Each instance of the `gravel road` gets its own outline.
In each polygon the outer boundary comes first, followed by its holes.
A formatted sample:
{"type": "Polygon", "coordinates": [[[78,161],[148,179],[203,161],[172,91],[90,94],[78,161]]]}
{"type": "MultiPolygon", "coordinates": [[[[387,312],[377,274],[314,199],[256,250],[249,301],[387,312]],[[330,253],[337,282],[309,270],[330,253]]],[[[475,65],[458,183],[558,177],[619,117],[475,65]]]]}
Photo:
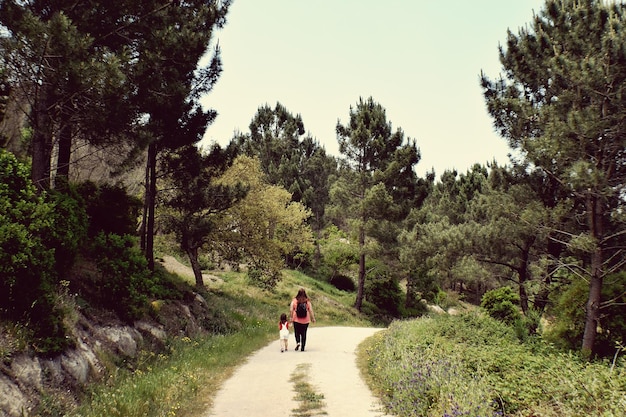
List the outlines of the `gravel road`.
{"type": "Polygon", "coordinates": [[[288,417],[300,415],[295,411],[299,406],[299,402],[295,400],[294,382],[290,381],[297,369],[308,368],[307,382],[311,384],[315,393],[322,396],[324,405],[317,415],[332,417],[354,416],[363,417],[380,417],[385,416],[378,401],[372,394],[363,380],[357,367],[355,350],[358,344],[381,329],[346,327],[318,327],[311,325],[307,334],[306,352],[294,351],[295,341],[292,331],[289,341],[289,350],[281,354],[278,338],[278,329],[276,333],[276,340],[249,357],[224,384],[217,394],[213,406],[204,417],[267,417],[271,416],[288,417]]]}

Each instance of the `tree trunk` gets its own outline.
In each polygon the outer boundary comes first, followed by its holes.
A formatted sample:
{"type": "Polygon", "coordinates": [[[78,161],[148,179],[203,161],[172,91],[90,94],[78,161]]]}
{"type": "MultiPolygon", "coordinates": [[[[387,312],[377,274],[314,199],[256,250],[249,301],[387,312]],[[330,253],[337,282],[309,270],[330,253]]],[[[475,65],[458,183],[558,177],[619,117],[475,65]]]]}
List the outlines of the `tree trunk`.
{"type": "Polygon", "coordinates": [[[536,237],[533,236],[525,241],[523,249],[521,255],[521,261],[520,266],[518,270],[519,282],[519,288],[520,306],[524,315],[527,315],[529,306],[528,294],[525,287],[525,283],[529,280],[530,276],[529,268],[530,258],[530,251],[534,244],[536,237]]]}
{"type": "Polygon", "coordinates": [[[71,126],[67,121],[63,120],[59,132],[59,142],[57,159],[56,176],[55,183],[62,183],[69,183],[69,170],[71,155],[71,147],[72,143],[71,126]]]}
{"type": "Polygon", "coordinates": [[[590,231],[596,242],[596,247],[591,258],[591,274],[589,288],[589,295],[586,307],[585,327],[583,336],[582,349],[584,355],[590,356],[593,351],[597,332],[601,294],[603,283],[603,274],[602,270],[603,258],[603,251],[600,243],[603,235],[603,218],[604,212],[601,199],[595,196],[589,196],[587,199],[587,207],[589,215],[589,221],[590,231]]]}
{"type": "Polygon", "coordinates": [[[196,285],[197,288],[203,288],[204,286],[203,278],[200,264],[198,260],[198,248],[195,247],[191,248],[187,248],[186,252],[190,261],[191,267],[193,271],[196,285]]]}
{"type": "Polygon", "coordinates": [[[412,309],[417,307],[419,300],[417,300],[417,292],[416,288],[417,272],[413,271],[409,271],[407,278],[407,284],[405,302],[405,307],[408,309],[412,309]]]}
{"type": "Polygon", "coordinates": [[[359,264],[358,285],[357,294],[355,303],[355,307],[360,313],[364,295],[365,273],[365,252],[364,254],[365,246],[365,231],[364,226],[361,226],[359,230],[359,243],[360,253],[359,264]]]}
{"type": "Polygon", "coordinates": [[[321,263],[321,248],[320,246],[321,232],[318,228],[315,232],[316,236],[315,243],[315,248],[314,253],[313,264],[315,269],[318,269],[321,263]]]}
{"type": "Polygon", "coordinates": [[[39,191],[49,189],[50,185],[51,134],[49,127],[51,122],[46,108],[46,104],[44,99],[40,97],[34,105],[35,109],[33,124],[33,135],[31,145],[32,158],[31,179],[39,191]]]}
{"type": "Polygon", "coordinates": [[[146,177],[149,181],[146,185],[146,195],[145,199],[147,219],[146,218],[145,239],[145,249],[144,253],[150,270],[154,272],[154,251],[153,247],[154,243],[155,208],[156,192],[156,156],[157,152],[156,145],[153,141],[148,148],[147,169],[147,173],[146,177]]]}

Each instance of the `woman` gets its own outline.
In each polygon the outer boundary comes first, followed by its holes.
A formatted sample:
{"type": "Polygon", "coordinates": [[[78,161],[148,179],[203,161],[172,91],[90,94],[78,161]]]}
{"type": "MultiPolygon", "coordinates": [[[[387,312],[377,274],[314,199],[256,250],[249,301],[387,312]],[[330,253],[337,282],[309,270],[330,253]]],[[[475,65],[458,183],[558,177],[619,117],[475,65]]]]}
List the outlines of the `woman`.
{"type": "Polygon", "coordinates": [[[291,313],[292,321],[294,324],[294,330],[296,342],[295,350],[305,351],[307,330],[310,322],[316,323],[311,303],[304,289],[300,288],[296,296],[291,303],[291,313]]]}

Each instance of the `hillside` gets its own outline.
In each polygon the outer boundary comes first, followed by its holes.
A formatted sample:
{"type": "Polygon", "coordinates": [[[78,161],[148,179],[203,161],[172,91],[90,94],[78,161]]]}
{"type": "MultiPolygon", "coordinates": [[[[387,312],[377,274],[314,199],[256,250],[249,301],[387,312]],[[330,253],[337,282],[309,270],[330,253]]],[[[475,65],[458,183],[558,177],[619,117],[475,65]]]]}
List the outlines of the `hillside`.
{"type": "MultiPolygon", "coordinates": [[[[188,268],[172,257],[166,256],[161,264],[170,272],[171,283],[179,292],[178,297],[153,301],[151,314],[131,323],[123,322],[113,312],[82,304],[78,294],[66,294],[66,307],[71,309],[71,347],[55,357],[38,356],[35,348],[23,344],[19,327],[5,323],[0,340],[0,353],[2,360],[0,378],[0,414],[8,417],[65,415],[82,403],[87,406],[97,398],[99,390],[113,387],[127,378],[150,371],[156,359],[170,358],[192,340],[201,343],[216,337],[221,339],[236,338],[238,333],[248,333],[249,344],[238,351],[229,368],[216,370],[221,375],[203,376],[213,380],[212,386],[227,376],[236,363],[275,336],[274,324],[300,286],[304,286],[315,301],[317,317],[320,323],[367,325],[367,319],[358,316],[351,307],[353,296],[294,271],[286,271],[282,281],[272,293],[248,285],[242,273],[215,271],[205,276],[206,291],[199,293],[191,286],[192,276],[188,268]]],[[[161,386],[164,390],[181,388],[161,386]]]]}

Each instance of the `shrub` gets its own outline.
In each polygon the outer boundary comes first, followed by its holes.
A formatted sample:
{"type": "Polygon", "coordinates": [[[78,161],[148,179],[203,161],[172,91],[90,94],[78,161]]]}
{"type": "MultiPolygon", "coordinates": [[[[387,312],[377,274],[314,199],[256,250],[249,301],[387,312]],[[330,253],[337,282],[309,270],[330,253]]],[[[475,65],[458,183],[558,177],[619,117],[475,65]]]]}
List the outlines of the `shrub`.
{"type": "Polygon", "coordinates": [[[330,278],[329,282],[336,288],[343,291],[354,292],[356,288],[355,284],[352,278],[344,275],[337,275],[330,278]]]}
{"type": "Polygon", "coordinates": [[[403,303],[403,294],[397,280],[383,268],[379,264],[379,268],[375,269],[380,272],[375,275],[372,274],[367,277],[364,290],[365,294],[365,298],[387,314],[396,317],[400,317],[400,309],[403,303]]]}
{"type": "Polygon", "coordinates": [[[86,211],[89,217],[89,237],[95,237],[99,233],[123,235],[129,234],[130,235],[134,234],[137,226],[137,219],[142,206],[140,200],[127,194],[124,188],[118,186],[108,185],[103,185],[99,186],[91,182],[86,182],[81,184],[77,188],[77,192],[84,199],[85,203],[86,211]]]}
{"type": "Polygon", "coordinates": [[[66,331],[63,325],[63,312],[55,307],[55,284],[57,277],[55,265],[55,249],[51,243],[61,236],[65,225],[56,223],[61,215],[54,211],[54,205],[48,201],[46,193],[38,194],[29,177],[29,167],[19,162],[11,153],[0,149],[0,316],[27,324],[31,331],[33,345],[42,353],[55,353],[67,346],[66,331]]]}
{"type": "MultiPolygon", "coordinates": [[[[551,310],[555,318],[554,323],[545,331],[545,337],[553,343],[562,348],[575,350],[579,348],[584,331],[585,315],[585,307],[589,290],[588,283],[582,279],[574,279],[569,285],[565,291],[556,297],[555,305],[551,310]]],[[[601,331],[597,333],[594,353],[603,357],[610,356],[615,353],[615,343],[626,341],[626,295],[623,290],[626,286],[626,273],[612,274],[605,278],[602,290],[602,300],[612,300],[612,302],[603,306],[600,327],[601,331]]]]}
{"type": "Polygon", "coordinates": [[[501,287],[490,291],[489,291],[484,294],[481,300],[481,307],[492,317],[511,325],[522,318],[518,309],[519,297],[510,287],[501,287]]]}
{"type": "Polygon", "coordinates": [[[88,223],[88,219],[83,200],[76,192],[69,188],[67,192],[50,191],[49,196],[49,200],[54,209],[52,216],[54,227],[50,234],[46,238],[46,245],[54,250],[56,269],[60,278],[73,264],[79,250],[85,242],[87,235],[88,223]]]}
{"type": "Polygon", "coordinates": [[[106,307],[110,308],[126,320],[132,320],[141,317],[148,309],[148,296],[152,291],[155,283],[147,266],[147,261],[136,245],[136,239],[128,234],[123,236],[101,233],[96,238],[92,250],[92,255],[102,276],[100,296],[106,307]]]}
{"type": "Polygon", "coordinates": [[[283,265],[282,260],[276,258],[272,259],[266,259],[256,260],[249,265],[249,269],[247,275],[248,281],[253,285],[266,290],[273,290],[282,279],[282,269],[283,265]]]}

